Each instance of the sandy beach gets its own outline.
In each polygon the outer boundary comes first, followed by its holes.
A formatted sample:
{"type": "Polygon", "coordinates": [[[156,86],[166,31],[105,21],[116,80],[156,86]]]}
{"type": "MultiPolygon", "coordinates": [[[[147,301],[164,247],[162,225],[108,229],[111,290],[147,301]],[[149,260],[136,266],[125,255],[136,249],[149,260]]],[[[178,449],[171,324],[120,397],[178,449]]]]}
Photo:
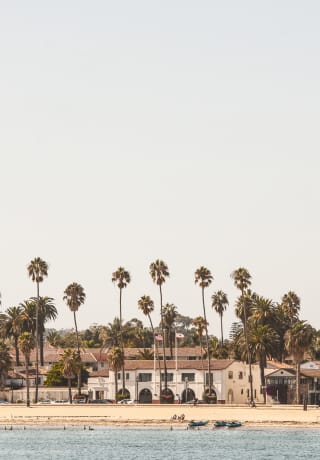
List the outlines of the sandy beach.
{"type": "Polygon", "coordinates": [[[263,406],[255,408],[218,405],[211,406],[207,405],[192,406],[186,405],[80,405],[33,405],[29,408],[21,405],[0,405],[0,425],[20,425],[24,424],[33,425],[102,425],[125,426],[185,426],[189,420],[207,420],[211,421],[220,420],[239,420],[247,426],[285,426],[320,427],[320,409],[311,406],[305,411],[302,406],[279,406],[267,407],[263,406]],[[174,414],[178,416],[184,414],[185,418],[182,422],[171,419],[174,414]]]}

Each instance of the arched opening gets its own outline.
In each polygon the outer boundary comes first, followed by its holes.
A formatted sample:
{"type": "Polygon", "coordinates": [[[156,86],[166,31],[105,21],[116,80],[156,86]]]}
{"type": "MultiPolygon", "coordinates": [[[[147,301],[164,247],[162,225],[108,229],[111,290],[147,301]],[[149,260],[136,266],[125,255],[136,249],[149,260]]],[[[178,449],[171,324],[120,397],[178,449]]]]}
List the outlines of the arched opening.
{"type": "Polygon", "coordinates": [[[234,399],[233,392],[233,390],[231,389],[229,389],[227,397],[227,400],[228,404],[232,404],[234,399]]]}
{"type": "Polygon", "coordinates": [[[124,399],[130,399],[130,394],[129,390],[125,388],[123,392],[123,389],[121,388],[117,393],[117,401],[120,401],[124,399]]]}
{"type": "Polygon", "coordinates": [[[206,403],[209,404],[216,404],[217,402],[217,396],[215,391],[212,387],[211,390],[211,392],[209,392],[209,388],[208,388],[204,391],[203,396],[203,398],[206,403]]]}
{"type": "Polygon", "coordinates": [[[195,400],[195,395],[194,391],[190,388],[186,388],[188,389],[183,390],[181,399],[182,403],[186,403],[190,401],[195,400]]]}
{"type": "Polygon", "coordinates": [[[172,391],[168,388],[167,389],[163,389],[161,393],[160,399],[160,403],[165,404],[173,404],[174,402],[174,395],[172,391]]]}
{"type": "Polygon", "coordinates": [[[146,388],[140,391],[138,401],[141,404],[151,404],[152,402],[152,394],[150,390],[146,388]]]}

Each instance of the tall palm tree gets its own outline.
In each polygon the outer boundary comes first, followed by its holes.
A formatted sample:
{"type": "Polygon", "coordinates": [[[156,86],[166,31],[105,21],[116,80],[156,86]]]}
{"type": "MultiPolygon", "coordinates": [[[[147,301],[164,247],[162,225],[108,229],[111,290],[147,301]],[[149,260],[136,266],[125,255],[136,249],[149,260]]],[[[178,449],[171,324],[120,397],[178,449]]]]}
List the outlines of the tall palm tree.
{"type": "Polygon", "coordinates": [[[18,342],[18,338],[22,331],[22,320],[21,316],[22,312],[22,308],[19,306],[14,306],[8,308],[5,313],[4,319],[4,323],[5,327],[6,337],[12,338],[13,340],[15,350],[16,364],[18,367],[20,364],[19,351],[18,342]]]}
{"type": "Polygon", "coordinates": [[[310,347],[312,343],[314,332],[310,324],[309,325],[306,321],[298,320],[292,324],[292,326],[287,331],[285,337],[285,345],[288,352],[293,355],[294,360],[296,364],[296,404],[300,404],[300,365],[303,359],[305,353],[310,347]]]}
{"type": "MultiPolygon", "coordinates": [[[[131,280],[130,273],[123,267],[119,267],[116,271],[112,273],[112,282],[117,284],[117,286],[119,289],[119,301],[120,323],[120,337],[121,347],[124,355],[123,333],[122,328],[122,293],[123,289],[127,287],[131,280]]],[[[122,375],[122,389],[123,397],[124,399],[125,387],[125,377],[124,362],[123,360],[122,375]]]]}
{"type": "Polygon", "coordinates": [[[161,367],[158,347],[158,343],[155,337],[155,332],[153,324],[151,317],[151,314],[154,310],[154,303],[150,296],[144,295],[138,300],[138,307],[142,312],[144,315],[148,317],[152,331],[153,337],[153,341],[155,349],[156,356],[158,363],[159,372],[160,386],[160,395],[162,390],[161,377],[161,367]]]}
{"type": "Polygon", "coordinates": [[[213,294],[211,298],[212,300],[212,306],[219,315],[220,316],[221,336],[221,342],[223,348],[223,314],[226,309],[228,304],[229,304],[227,294],[220,290],[213,294]]]}
{"type": "MultiPolygon", "coordinates": [[[[48,321],[54,320],[57,318],[58,314],[57,310],[54,304],[54,299],[50,297],[39,297],[38,321],[39,342],[40,360],[40,365],[43,366],[44,364],[44,341],[45,323],[48,321]]],[[[30,300],[36,300],[35,298],[30,300]]]]}
{"type": "MultiPolygon", "coordinates": [[[[77,340],[77,346],[78,358],[80,362],[81,360],[80,347],[79,336],[76,318],[76,313],[81,305],[84,304],[86,296],[85,292],[83,288],[79,283],[73,282],[72,284],[68,285],[64,292],[64,296],[63,299],[66,303],[73,314],[77,340]]],[[[81,393],[81,370],[78,371],[78,395],[82,394],[81,393]]]]}
{"type": "Polygon", "coordinates": [[[0,388],[4,390],[6,382],[8,372],[11,366],[11,358],[9,346],[2,340],[0,340],[0,388]]]}
{"type": "Polygon", "coordinates": [[[33,335],[29,332],[23,332],[19,337],[18,342],[20,350],[24,356],[25,360],[26,372],[26,381],[27,395],[27,399],[26,403],[27,407],[30,407],[30,392],[29,387],[30,389],[29,374],[29,364],[31,351],[35,348],[36,344],[36,341],[33,335]]]}
{"type": "Polygon", "coordinates": [[[79,361],[79,357],[77,352],[67,347],[61,355],[61,359],[60,360],[62,364],[62,374],[68,381],[69,403],[72,404],[72,399],[71,382],[73,378],[75,378],[79,371],[79,369],[81,373],[81,362],[79,361]]]}
{"type": "Polygon", "coordinates": [[[277,333],[272,329],[270,325],[266,324],[260,324],[252,321],[252,326],[250,327],[249,334],[250,350],[253,356],[255,356],[259,363],[261,388],[263,389],[264,404],[266,402],[265,379],[265,375],[264,371],[266,367],[267,358],[273,358],[275,349],[279,341],[279,337],[277,333]]]}
{"type": "Polygon", "coordinates": [[[201,288],[202,292],[202,297],[203,315],[205,322],[205,326],[206,344],[207,350],[208,372],[208,385],[209,387],[208,396],[210,399],[212,392],[212,379],[211,375],[210,352],[209,347],[208,324],[206,314],[204,291],[205,288],[209,287],[213,280],[213,277],[209,269],[203,266],[202,266],[195,271],[195,284],[199,284],[201,288]]]}
{"type": "Polygon", "coordinates": [[[150,264],[149,268],[149,272],[152,279],[154,283],[155,283],[159,286],[160,298],[160,316],[161,322],[162,344],[163,357],[164,379],[164,392],[167,393],[168,387],[168,378],[167,371],[166,356],[164,338],[164,326],[163,309],[163,305],[162,286],[170,275],[169,270],[167,265],[163,260],[157,259],[156,261],[150,264]]]}
{"type": "Polygon", "coordinates": [[[281,300],[281,306],[285,315],[288,319],[290,325],[292,325],[294,321],[298,319],[300,310],[300,299],[296,293],[292,291],[290,291],[284,295],[281,300]]]}
{"type": "MultiPolygon", "coordinates": [[[[114,371],[115,385],[115,400],[117,403],[118,397],[118,372],[124,365],[124,357],[123,350],[118,346],[114,346],[110,349],[109,353],[108,358],[110,364],[110,368],[114,371]]],[[[120,398],[120,399],[124,399],[122,398],[125,397],[123,391],[120,398]]]]}
{"type": "Polygon", "coordinates": [[[250,398],[250,402],[253,403],[253,385],[252,376],[251,355],[249,345],[248,331],[247,322],[248,315],[247,308],[247,302],[245,297],[246,291],[251,284],[251,276],[249,272],[246,268],[241,267],[236,270],[232,272],[231,277],[233,279],[235,287],[241,291],[240,303],[242,303],[243,320],[244,334],[246,346],[247,354],[247,358],[249,369],[250,398]]]}
{"type": "Polygon", "coordinates": [[[45,279],[43,278],[48,276],[48,264],[44,260],[39,257],[34,258],[29,264],[27,268],[29,277],[36,283],[37,289],[37,295],[36,318],[36,329],[35,333],[36,343],[36,381],[35,402],[38,403],[38,385],[39,363],[39,321],[38,323],[39,317],[39,302],[40,298],[39,287],[40,283],[45,279]]]}
{"type": "Polygon", "coordinates": [[[173,304],[166,303],[166,304],[163,309],[164,328],[167,332],[167,339],[170,350],[170,354],[171,360],[173,357],[173,351],[174,331],[174,327],[176,318],[178,313],[177,311],[177,307],[173,304]]]}
{"type": "Polygon", "coordinates": [[[200,348],[201,360],[202,370],[204,375],[203,376],[203,384],[205,390],[205,377],[203,361],[203,351],[202,340],[203,334],[205,331],[208,325],[207,321],[203,318],[203,317],[199,316],[192,320],[192,323],[196,330],[199,340],[200,348]]]}

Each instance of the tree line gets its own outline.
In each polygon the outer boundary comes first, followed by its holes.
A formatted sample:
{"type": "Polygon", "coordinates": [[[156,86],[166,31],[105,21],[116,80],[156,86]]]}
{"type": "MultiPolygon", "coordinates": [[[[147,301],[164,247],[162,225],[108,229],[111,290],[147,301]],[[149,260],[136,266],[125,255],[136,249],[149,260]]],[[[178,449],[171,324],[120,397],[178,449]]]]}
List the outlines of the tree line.
{"type": "MultiPolygon", "coordinates": [[[[77,376],[78,395],[81,395],[81,377],[83,369],[80,350],[82,346],[108,347],[110,367],[115,371],[116,396],[120,399],[127,397],[124,368],[124,347],[142,347],[141,359],[153,359],[153,352],[149,349],[154,346],[160,374],[163,369],[163,379],[160,379],[160,401],[171,402],[172,394],[168,389],[167,359],[172,359],[175,334],[179,331],[184,337],[182,346],[201,345],[201,359],[206,360],[208,376],[203,396],[209,403],[214,394],[211,375],[211,358],[233,358],[247,361],[249,369],[250,398],[253,402],[252,363],[259,362],[261,385],[265,388],[264,371],[267,359],[276,359],[282,362],[289,353],[296,363],[297,379],[296,398],[299,402],[300,365],[307,350],[315,357],[319,351],[319,334],[307,322],[300,319],[300,299],[294,291],[287,292],[278,303],[259,295],[251,290],[251,275],[246,268],[241,267],[231,273],[231,277],[239,293],[235,303],[235,314],[239,320],[232,325],[229,340],[224,340],[223,327],[223,315],[229,304],[227,294],[220,290],[211,294],[211,307],[218,313],[220,320],[220,339],[209,335],[206,308],[205,290],[210,287],[213,277],[209,269],[202,266],[194,272],[194,282],[201,288],[202,314],[195,318],[191,318],[181,315],[174,304],[164,301],[164,284],[170,275],[168,265],[163,261],[158,259],[150,264],[149,271],[152,280],[159,288],[158,310],[160,314],[160,325],[154,326],[151,316],[155,309],[155,302],[146,294],[137,300],[137,307],[148,319],[149,327],[144,327],[142,322],[136,318],[123,322],[123,291],[131,281],[131,275],[124,267],[120,267],[112,273],[111,280],[119,288],[119,317],[107,325],[95,325],[84,331],[78,331],[76,312],[85,301],[86,295],[84,289],[79,283],[73,282],[66,287],[63,298],[73,315],[75,333],[69,332],[62,334],[52,330],[47,333],[47,341],[55,346],[65,348],[61,355],[61,367],[63,375],[67,378],[71,396],[71,381],[77,376]],[[122,388],[118,391],[117,371],[121,371],[122,388]]],[[[43,352],[45,333],[45,325],[48,321],[55,320],[58,314],[52,297],[40,296],[40,285],[48,274],[48,264],[37,256],[27,267],[29,276],[36,285],[36,296],[15,306],[8,308],[0,317],[0,374],[2,383],[11,365],[9,345],[14,346],[16,366],[20,365],[20,350],[24,357],[27,375],[31,350],[35,349],[36,387],[35,400],[38,400],[39,363],[44,364],[43,352]]]]}

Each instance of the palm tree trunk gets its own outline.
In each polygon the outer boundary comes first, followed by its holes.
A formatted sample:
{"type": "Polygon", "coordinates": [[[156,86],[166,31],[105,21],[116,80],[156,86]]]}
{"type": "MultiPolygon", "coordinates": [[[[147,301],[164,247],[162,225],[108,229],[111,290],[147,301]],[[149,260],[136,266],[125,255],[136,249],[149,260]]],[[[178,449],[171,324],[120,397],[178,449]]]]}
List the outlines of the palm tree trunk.
{"type": "Polygon", "coordinates": [[[261,385],[263,392],[264,405],[265,403],[266,405],[266,399],[265,382],[265,376],[264,372],[265,364],[265,357],[261,356],[259,360],[260,376],[261,385]]]}
{"type": "MultiPolygon", "coordinates": [[[[167,390],[167,374],[166,357],[165,350],[164,333],[163,314],[163,310],[162,291],[161,284],[159,285],[160,291],[160,299],[161,317],[161,321],[162,341],[163,355],[164,375],[164,382],[165,390],[167,390]]],[[[160,378],[161,380],[161,375],[160,378]]]]}
{"type": "Polygon", "coordinates": [[[223,341],[224,343],[223,334],[223,325],[222,314],[220,314],[220,318],[221,330],[221,344],[223,348],[223,341]]]}
{"type": "Polygon", "coordinates": [[[15,335],[14,338],[14,344],[16,360],[16,365],[19,366],[20,364],[19,350],[18,341],[18,336],[15,335]]]}
{"type": "MultiPolygon", "coordinates": [[[[79,341],[79,337],[77,324],[76,317],[76,313],[77,312],[73,311],[74,315],[74,319],[76,334],[77,341],[77,345],[78,357],[79,361],[81,361],[80,346],[79,341]]],[[[77,383],[78,391],[78,395],[82,394],[81,393],[81,367],[79,367],[79,369],[77,373],[78,385],[77,383]]]]}
{"type": "MultiPolygon", "coordinates": [[[[159,373],[159,377],[160,381],[159,380],[160,393],[160,397],[161,395],[162,388],[161,375],[161,367],[159,351],[158,346],[157,340],[155,338],[155,333],[153,325],[150,314],[148,314],[148,316],[152,330],[153,334],[154,341],[156,353],[156,358],[158,362],[159,373]]],[[[160,398],[159,399],[160,401],[160,398]]]]}
{"type": "Polygon", "coordinates": [[[29,357],[26,353],[25,357],[26,365],[26,385],[27,395],[27,399],[26,403],[27,407],[30,407],[30,395],[29,384],[30,386],[29,379],[29,357]]]}
{"type": "Polygon", "coordinates": [[[69,403],[72,404],[72,397],[71,382],[71,378],[68,378],[68,385],[69,399],[69,403]]]}
{"type": "Polygon", "coordinates": [[[39,402],[38,401],[38,387],[39,367],[39,303],[40,299],[39,292],[39,283],[37,280],[37,293],[36,314],[36,329],[35,333],[36,337],[36,372],[35,393],[35,403],[39,402]]]}
{"type": "Polygon", "coordinates": [[[118,386],[118,370],[116,367],[114,371],[115,381],[115,402],[117,402],[118,386]]]}
{"type": "Polygon", "coordinates": [[[300,404],[300,361],[297,361],[296,366],[296,404],[300,404]]]}
{"type": "Polygon", "coordinates": [[[39,336],[39,340],[40,358],[40,365],[43,366],[44,366],[44,337],[43,330],[40,330],[39,336]]]}
{"type": "Polygon", "coordinates": [[[211,396],[212,383],[211,380],[211,369],[210,356],[209,343],[208,330],[206,316],[205,304],[204,295],[204,287],[202,287],[202,294],[203,310],[205,323],[206,341],[207,351],[208,367],[208,371],[209,391],[209,396],[211,396]]]}
{"type": "Polygon", "coordinates": [[[200,350],[201,356],[201,364],[203,375],[203,386],[205,392],[205,373],[203,361],[203,351],[202,342],[202,338],[199,333],[200,350]]]}
{"type": "Polygon", "coordinates": [[[123,356],[122,373],[122,393],[123,399],[125,396],[125,366],[124,351],[124,347],[122,329],[122,290],[120,287],[120,295],[119,299],[120,311],[120,334],[121,348],[123,356]]]}
{"type": "Polygon", "coordinates": [[[246,304],[244,300],[244,292],[242,291],[243,310],[244,322],[244,331],[246,346],[247,353],[247,357],[249,369],[249,374],[250,394],[250,401],[252,404],[254,400],[253,395],[253,386],[252,373],[251,358],[251,354],[249,346],[248,336],[247,325],[247,317],[246,304]]]}

